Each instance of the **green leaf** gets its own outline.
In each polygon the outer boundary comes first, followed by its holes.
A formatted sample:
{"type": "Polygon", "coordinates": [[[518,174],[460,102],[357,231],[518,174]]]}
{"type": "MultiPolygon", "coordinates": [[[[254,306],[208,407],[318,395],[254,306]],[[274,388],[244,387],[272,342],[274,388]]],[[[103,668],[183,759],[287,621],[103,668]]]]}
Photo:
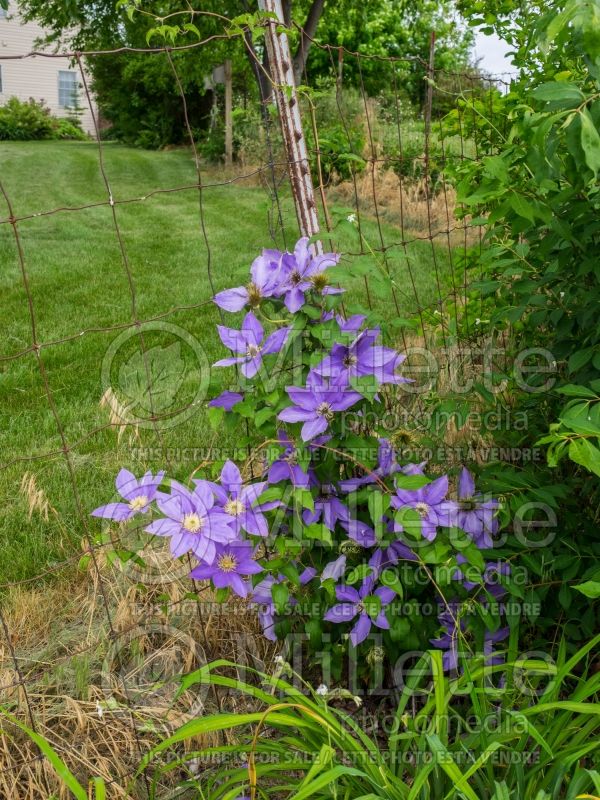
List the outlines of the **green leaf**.
{"type": "Polygon", "coordinates": [[[406,490],[415,490],[421,488],[429,483],[431,480],[424,475],[417,474],[413,475],[404,475],[398,474],[395,479],[396,487],[406,490]]]}
{"type": "Polygon", "coordinates": [[[257,428],[260,428],[268,419],[272,418],[275,414],[275,410],[269,407],[263,408],[255,414],[254,421],[257,428]]]}
{"type": "Polygon", "coordinates": [[[0,714],[4,715],[11,723],[17,727],[33,741],[48,760],[52,766],[61,782],[73,795],[78,800],[88,800],[87,792],[81,785],[65,764],[57,753],[45,738],[31,729],[5,710],[4,708],[0,707],[0,714]]]}
{"type": "Polygon", "coordinates": [[[530,202],[521,195],[515,192],[511,192],[509,196],[509,202],[515,213],[533,223],[535,219],[535,211],[531,202],[530,202]]]}
{"type": "Polygon", "coordinates": [[[379,390],[379,385],[377,379],[373,376],[364,375],[358,378],[354,377],[351,377],[350,382],[351,387],[369,401],[372,401],[379,390]]]}
{"type": "Polygon", "coordinates": [[[287,584],[283,583],[275,583],[272,588],[272,596],[276,611],[280,614],[284,612],[287,606],[289,598],[289,590],[287,584]]]}
{"type": "Polygon", "coordinates": [[[557,393],[563,394],[569,396],[579,397],[596,398],[598,397],[597,393],[585,386],[571,384],[556,389],[557,393]]]}
{"type": "Polygon", "coordinates": [[[303,526],[302,530],[304,535],[308,538],[324,542],[330,546],[332,543],[331,532],[324,524],[315,523],[307,526],[303,526]]]}
{"type": "Polygon", "coordinates": [[[536,99],[548,102],[552,101],[555,107],[569,108],[576,107],[584,100],[584,96],[580,89],[574,84],[560,81],[554,81],[542,84],[534,89],[531,94],[536,99]]]}
{"type": "Polygon", "coordinates": [[[581,593],[585,596],[591,599],[597,599],[600,595],[600,581],[587,581],[583,583],[572,587],[581,593]]]}
{"type": "Polygon", "coordinates": [[[600,169],[600,135],[588,110],[585,108],[580,112],[581,126],[581,143],[585,156],[586,165],[593,171],[595,179],[600,169]]]}
{"type": "Polygon", "coordinates": [[[575,439],[570,442],[568,453],[570,459],[576,463],[584,467],[588,470],[600,476],[600,450],[592,444],[586,439],[575,439]]]}

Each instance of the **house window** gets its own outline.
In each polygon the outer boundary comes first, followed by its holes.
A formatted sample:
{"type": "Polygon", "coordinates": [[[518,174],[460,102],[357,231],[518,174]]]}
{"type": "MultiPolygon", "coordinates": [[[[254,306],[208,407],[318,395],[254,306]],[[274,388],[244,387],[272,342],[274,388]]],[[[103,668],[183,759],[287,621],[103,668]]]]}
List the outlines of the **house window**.
{"type": "Polygon", "coordinates": [[[58,92],[59,106],[66,108],[71,108],[77,106],[77,73],[73,71],[64,71],[62,70],[58,72],[58,92]]]}

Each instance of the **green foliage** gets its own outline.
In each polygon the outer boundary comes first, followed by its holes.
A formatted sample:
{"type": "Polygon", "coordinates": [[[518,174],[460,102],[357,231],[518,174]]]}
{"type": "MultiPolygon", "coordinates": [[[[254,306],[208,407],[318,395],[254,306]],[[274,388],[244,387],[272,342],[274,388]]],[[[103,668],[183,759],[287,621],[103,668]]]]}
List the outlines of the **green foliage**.
{"type": "Polygon", "coordinates": [[[547,446],[548,465],[533,462],[516,468],[487,468],[488,488],[524,502],[543,502],[556,518],[553,540],[537,553],[514,548],[532,576],[531,596],[542,603],[532,635],[536,637],[567,615],[566,628],[570,641],[598,629],[598,607],[573,589],[594,578],[593,565],[600,553],[596,512],[600,499],[600,464],[598,398],[600,367],[600,272],[597,255],[600,248],[598,171],[600,167],[600,42],[594,21],[600,16],[599,0],[582,3],[563,0],[539,7],[529,3],[522,17],[515,18],[513,2],[461,4],[482,14],[474,17],[510,40],[523,73],[506,96],[494,95],[491,108],[475,98],[468,98],[444,121],[451,133],[459,123],[471,124],[487,155],[478,163],[462,163],[456,170],[462,212],[488,224],[485,242],[460,269],[472,270],[473,290],[459,326],[462,336],[473,336],[475,318],[481,324],[477,333],[508,344],[509,361],[526,351],[543,352],[545,371],[535,370],[518,386],[502,368],[511,408],[527,414],[526,432],[507,431],[496,434],[497,442],[522,447],[547,446]]]}
{"type": "Polygon", "coordinates": [[[89,139],[88,135],[82,130],[81,125],[77,119],[63,118],[58,118],[56,124],[55,138],[61,139],[85,141],[89,139]]]}
{"type": "Polygon", "coordinates": [[[0,140],[25,140],[48,139],[56,138],[56,125],[48,110],[41,104],[32,99],[25,102],[19,100],[15,97],[11,97],[4,106],[0,106],[0,140]]]}
{"type": "Polygon", "coordinates": [[[87,140],[87,136],[83,131],[78,121],[67,118],[55,118],[43,104],[34,100],[22,101],[15,97],[11,97],[4,106],[0,106],[0,140],[24,141],[50,139],[70,139],[87,140]]]}
{"type": "MultiPolygon", "coordinates": [[[[368,715],[349,690],[314,690],[284,662],[272,675],[220,659],[182,678],[181,691],[200,686],[240,693],[246,711],[197,716],[158,743],[142,760],[135,777],[153,770],[152,791],[165,775],[188,775],[183,786],[209,800],[223,800],[255,793],[297,800],[338,797],[404,800],[467,800],[521,798],[528,800],[572,800],[585,793],[600,793],[600,706],[595,702],[600,686],[600,674],[594,671],[589,657],[600,641],[596,636],[569,659],[562,641],[553,661],[523,657],[499,668],[473,663],[468,674],[451,680],[444,676],[439,652],[423,653],[406,678],[395,707],[382,725],[380,714],[368,715]],[[197,743],[216,732],[229,734],[226,744],[199,747],[197,743]],[[188,762],[202,763],[207,762],[195,775],[188,769],[188,762]],[[359,706],[352,714],[339,708],[354,701],[359,706]],[[245,678],[231,677],[241,671],[245,678]]],[[[6,711],[0,710],[6,720],[32,739],[48,759],[61,782],[78,798],[88,795],[49,743],[6,711]]],[[[103,798],[103,782],[93,777],[91,797],[103,798]]]]}
{"type": "MultiPolygon", "coordinates": [[[[195,134],[208,132],[206,144],[211,160],[216,158],[220,131],[209,126],[213,93],[205,87],[205,80],[226,57],[233,61],[234,95],[256,104],[260,95],[257,80],[266,85],[262,71],[269,65],[252,63],[242,36],[249,36],[257,53],[262,53],[263,13],[250,13],[247,3],[236,0],[203,2],[200,9],[188,8],[180,0],[150,1],[78,0],[23,0],[22,11],[27,19],[37,20],[47,32],[51,43],[63,39],[68,29],[71,47],[82,50],[99,50],[126,47],[158,49],[155,55],[131,53],[88,59],[94,91],[102,113],[112,123],[111,137],[142,147],[154,148],[188,141],[180,90],[166,55],[158,51],[166,45],[191,45],[207,40],[206,45],[171,53],[187,100],[189,121],[195,134]]],[[[436,68],[456,70],[467,68],[471,35],[451,21],[450,2],[405,3],[398,0],[377,0],[366,5],[355,0],[325,4],[316,40],[345,46],[377,58],[365,59],[359,69],[356,59],[348,57],[344,74],[344,88],[364,85],[369,95],[389,91],[391,65],[378,57],[397,56],[406,57],[396,76],[398,89],[414,103],[422,103],[425,91],[425,77],[431,29],[437,30],[436,68]]],[[[338,124],[337,130],[325,131],[322,145],[327,154],[323,163],[326,174],[350,174],[350,164],[363,133],[352,131],[350,145],[338,124]]],[[[338,68],[332,63],[330,51],[312,45],[303,81],[314,87],[338,68]]],[[[296,0],[288,5],[294,22],[301,24],[306,21],[312,0],[296,0]]],[[[290,39],[296,62],[302,53],[296,28],[291,28],[290,39]]]]}

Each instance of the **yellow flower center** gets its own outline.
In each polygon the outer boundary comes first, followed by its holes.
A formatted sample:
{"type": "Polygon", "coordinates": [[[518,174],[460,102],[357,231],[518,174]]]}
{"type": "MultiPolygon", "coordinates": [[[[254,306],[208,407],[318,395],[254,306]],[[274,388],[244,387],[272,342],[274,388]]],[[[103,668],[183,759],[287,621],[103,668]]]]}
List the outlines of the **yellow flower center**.
{"type": "Polygon", "coordinates": [[[218,560],[218,566],[221,571],[226,572],[231,572],[235,570],[237,566],[237,562],[235,557],[230,554],[223,554],[218,560]]]}
{"type": "Polygon", "coordinates": [[[422,518],[426,517],[430,510],[430,508],[427,503],[423,502],[419,502],[415,504],[415,509],[422,518]]]}
{"type": "Polygon", "coordinates": [[[254,358],[259,355],[261,351],[261,347],[259,346],[250,344],[248,347],[247,353],[248,357],[253,358],[254,358]]]}
{"type": "Polygon", "coordinates": [[[254,284],[250,283],[247,287],[249,298],[249,303],[251,307],[256,307],[260,304],[261,298],[261,293],[259,288],[254,284]]]}
{"type": "Polygon", "coordinates": [[[322,272],[311,277],[310,280],[313,285],[317,291],[322,291],[327,285],[328,281],[327,276],[322,272]]]}
{"type": "Polygon", "coordinates": [[[144,509],[148,505],[149,501],[148,497],[145,495],[140,495],[132,499],[129,503],[129,508],[134,511],[138,511],[144,509]]]}
{"type": "Polygon", "coordinates": [[[324,417],[326,420],[330,421],[333,419],[334,415],[333,411],[329,403],[323,402],[317,406],[316,411],[317,415],[324,417]]]}
{"type": "Polygon", "coordinates": [[[233,516],[239,516],[244,510],[244,504],[238,499],[231,499],[227,501],[224,507],[224,511],[229,514],[233,516]]]}
{"type": "Polygon", "coordinates": [[[197,513],[191,513],[185,515],[183,519],[183,525],[184,529],[192,533],[197,533],[203,528],[205,523],[205,519],[200,517],[197,513]]]}

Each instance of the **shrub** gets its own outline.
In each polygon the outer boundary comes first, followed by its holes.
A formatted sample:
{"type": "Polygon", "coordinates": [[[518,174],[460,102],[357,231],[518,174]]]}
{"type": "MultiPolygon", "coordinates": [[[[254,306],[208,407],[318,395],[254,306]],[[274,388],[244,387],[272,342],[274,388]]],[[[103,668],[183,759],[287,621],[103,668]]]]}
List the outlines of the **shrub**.
{"type": "Polygon", "coordinates": [[[51,139],[56,137],[56,123],[49,110],[40,103],[34,100],[22,101],[15,97],[11,97],[4,106],[0,106],[0,140],[26,140],[51,139]]]}
{"type": "Polygon", "coordinates": [[[56,120],[56,130],[55,132],[56,138],[72,140],[77,140],[84,141],[89,139],[88,135],[84,132],[78,119],[60,118],[56,120]]]}
{"type": "Polygon", "coordinates": [[[57,118],[52,116],[49,109],[40,102],[34,100],[22,101],[15,97],[11,97],[4,106],[0,106],[0,140],[28,140],[61,139],[85,140],[89,138],[82,129],[80,121],[75,118],[57,118]]]}

